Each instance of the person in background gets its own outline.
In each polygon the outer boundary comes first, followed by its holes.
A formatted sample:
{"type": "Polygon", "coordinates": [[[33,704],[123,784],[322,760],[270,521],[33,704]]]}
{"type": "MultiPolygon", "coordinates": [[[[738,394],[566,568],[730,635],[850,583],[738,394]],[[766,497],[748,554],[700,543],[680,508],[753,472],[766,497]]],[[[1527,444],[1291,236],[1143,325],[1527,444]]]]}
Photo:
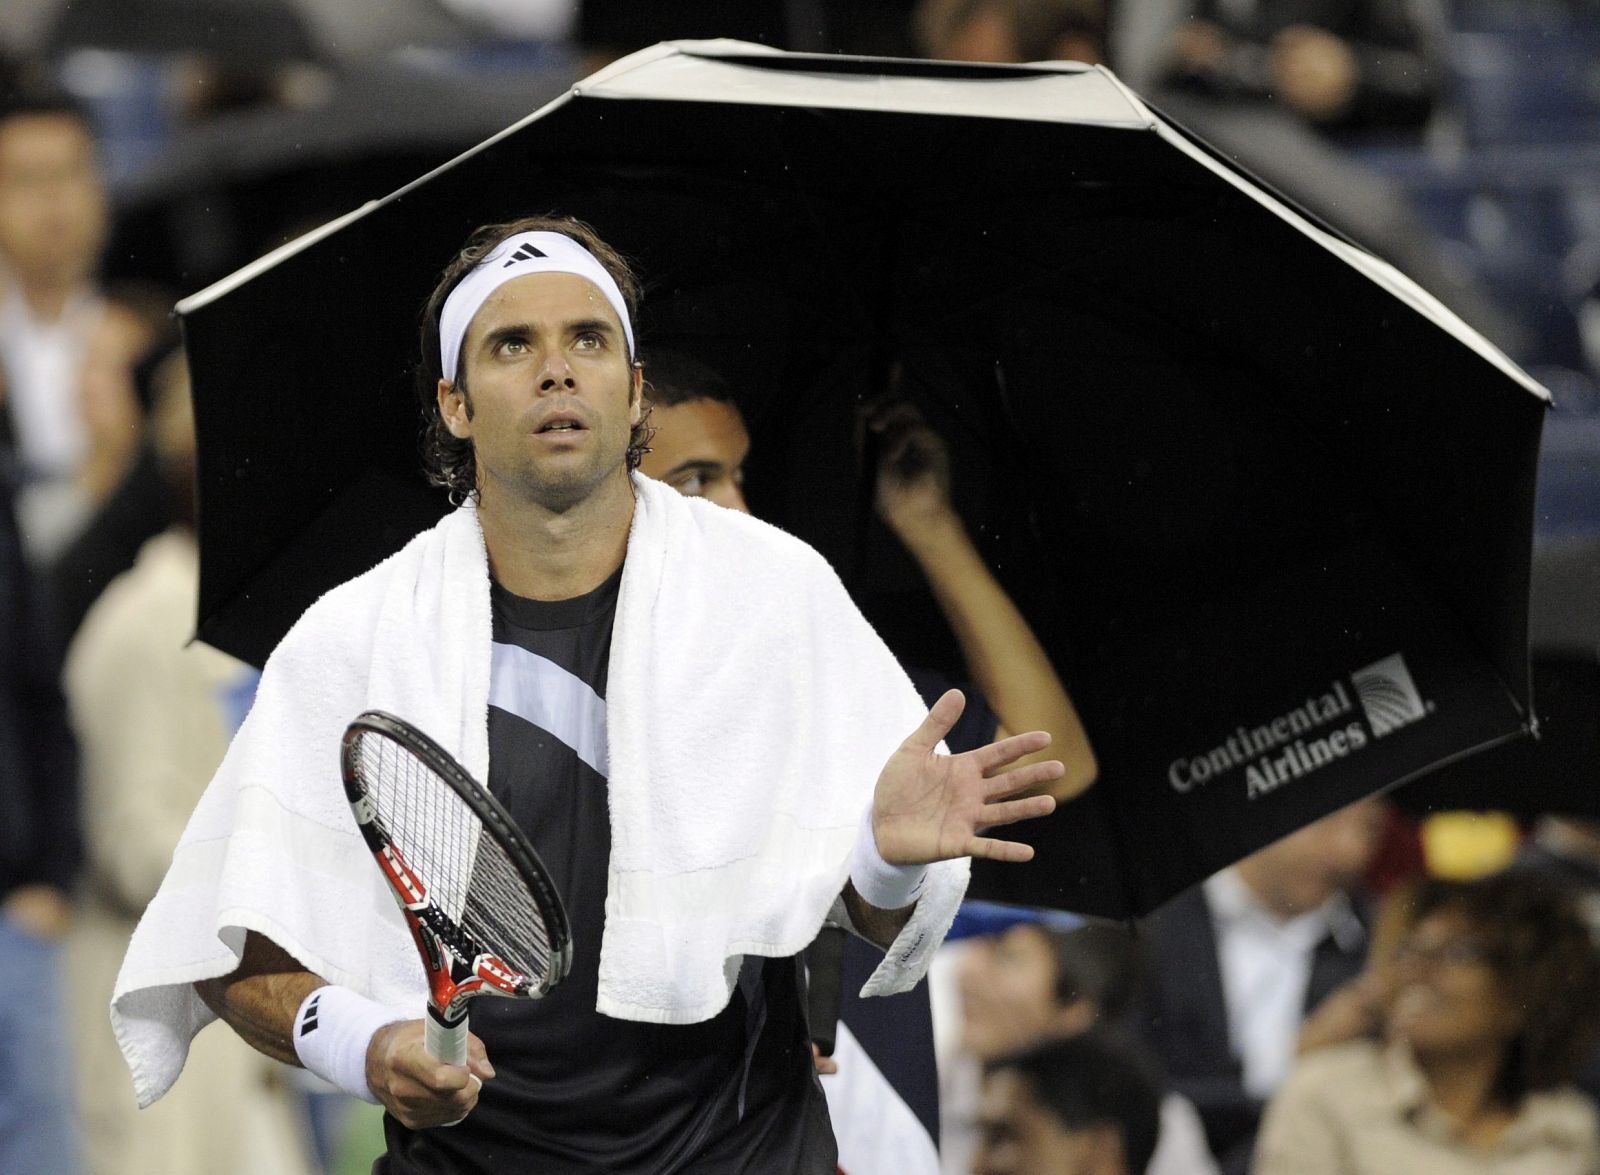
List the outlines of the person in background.
{"type": "MultiPolygon", "coordinates": [[[[0,95],[0,365],[4,368],[8,392],[0,420],[0,442],[14,454],[21,478],[17,508],[25,548],[33,566],[45,567],[79,531],[93,508],[95,488],[81,479],[100,484],[115,480],[115,455],[95,451],[120,435],[119,422],[83,400],[80,376],[86,353],[108,316],[94,276],[109,227],[108,205],[88,116],[69,96],[23,78],[0,95]]],[[[98,342],[109,348],[114,341],[106,334],[98,342]]]]}
{"type": "Polygon", "coordinates": [[[1158,1139],[1160,1092],[1156,1080],[1142,1060],[1121,1038],[1096,1029],[1073,1036],[1047,1040],[993,1060],[986,1068],[980,1117],[981,1139],[973,1175],[1146,1175],[1158,1139]]]}
{"type": "MultiPolygon", "coordinates": [[[[133,568],[116,579],[91,609],[69,651],[64,681],[82,750],[88,865],[79,918],[67,946],[69,999],[84,1008],[109,1005],[118,964],[134,926],[165,873],[185,823],[248,707],[256,675],[247,665],[191,640],[198,587],[198,557],[193,530],[194,437],[187,376],[181,355],[174,354],[158,371],[149,438],[178,520],[169,530],[145,543],[133,568]]],[[[196,1039],[188,1064],[197,1074],[157,1105],[140,1112],[108,1023],[100,1016],[74,1018],[80,1117],[88,1175],[151,1170],[170,1175],[300,1175],[309,1170],[300,1122],[279,1067],[224,1030],[211,1030],[196,1039]]]]}
{"type": "MultiPolygon", "coordinates": [[[[1035,921],[1023,921],[995,934],[975,938],[964,949],[957,970],[961,1020],[960,1051],[941,1059],[941,1153],[944,1170],[952,1175],[969,1171],[980,1143],[979,1078],[984,1066],[1013,1051],[1044,1040],[1072,1036],[1099,1026],[1124,1032],[1145,979],[1146,961],[1135,935],[1119,927],[1092,924],[1066,931],[1035,921]]],[[[1150,1175],[1214,1175],[1216,1170],[1195,1108],[1179,1095],[1168,1092],[1161,1098],[1159,1139],[1148,1167],[1150,1175]]]]}
{"type": "Polygon", "coordinates": [[[1361,882],[1384,834],[1385,803],[1373,800],[1350,806],[1288,836],[1174,899],[1143,924],[1152,958],[1151,982],[1141,1027],[1175,1088],[1193,1101],[1204,1123],[1211,1147],[1225,1173],[1247,1170],[1262,1107],[1289,1072],[1303,1019],[1329,995],[1363,971],[1369,944],[1367,904],[1361,882]]]}
{"type": "Polygon", "coordinates": [[[77,478],[94,507],[102,506],[129,471],[143,437],[143,407],[137,377],[142,366],[159,361],[179,340],[172,314],[173,298],[158,288],[137,283],[119,283],[106,288],[102,315],[87,339],[78,374],[78,403],[89,441],[86,459],[77,478]]]}
{"type": "MultiPolygon", "coordinates": [[[[1600,821],[1569,816],[1546,815],[1537,820],[1518,852],[1515,865],[1569,884],[1586,897],[1600,899],[1600,821]]],[[[1590,917],[1600,930],[1600,909],[1590,917]]]]}
{"type": "Polygon", "coordinates": [[[1153,68],[1159,84],[1208,98],[1237,103],[1256,103],[1286,111],[1320,132],[1334,136],[1382,131],[1419,132],[1434,111],[1440,72],[1430,27],[1419,20],[1418,4],[1404,0],[1316,0],[1180,0],[1176,3],[1159,1],[1143,5],[1143,19],[1162,23],[1165,43],[1153,68]]]}
{"type": "Polygon", "coordinates": [[[45,573],[64,634],[70,638],[100,593],[119,574],[132,566],[143,544],[180,519],[173,511],[188,504],[174,502],[143,421],[156,371],[179,341],[171,312],[173,297],[156,287],[122,283],[107,289],[105,314],[86,351],[79,379],[86,424],[97,439],[78,481],[94,499],[94,510],[76,536],[54,559],[45,573]]]}
{"type": "Polygon", "coordinates": [[[924,0],[913,15],[917,40],[930,55],[944,59],[994,63],[1016,63],[1034,61],[1073,61],[1088,64],[1103,64],[1107,34],[1107,10],[1102,0],[924,0]]]}
{"type": "Polygon", "coordinates": [[[1600,1169],[1600,1130],[1593,1104],[1569,1083],[1600,1037],[1600,956],[1570,891],[1525,870],[1513,870],[1470,882],[1425,882],[1411,903],[1408,928],[1393,952],[1373,969],[1372,1024],[1344,1041],[1305,1053],[1267,1109],[1255,1154],[1254,1175],[1384,1175],[1400,1171],[1445,1175],[1587,1175],[1600,1169]]]}
{"type": "MultiPolygon", "coordinates": [[[[1580,911],[1589,924],[1596,940],[1600,942],[1600,821],[1565,815],[1547,815],[1537,819],[1518,852],[1512,867],[1526,870],[1572,888],[1580,911]]],[[[1600,1047],[1586,1061],[1575,1078],[1575,1084],[1600,1105],[1600,1047]]]]}
{"type": "Polygon", "coordinates": [[[13,486],[4,452],[0,452],[0,982],[13,997],[0,1002],[0,1171],[53,1175],[75,1175],[78,1169],[70,1074],[58,969],[59,940],[69,924],[69,896],[81,865],[82,847],[79,826],[77,756],[59,683],[61,652],[51,614],[26,561],[13,509],[13,486]]]}

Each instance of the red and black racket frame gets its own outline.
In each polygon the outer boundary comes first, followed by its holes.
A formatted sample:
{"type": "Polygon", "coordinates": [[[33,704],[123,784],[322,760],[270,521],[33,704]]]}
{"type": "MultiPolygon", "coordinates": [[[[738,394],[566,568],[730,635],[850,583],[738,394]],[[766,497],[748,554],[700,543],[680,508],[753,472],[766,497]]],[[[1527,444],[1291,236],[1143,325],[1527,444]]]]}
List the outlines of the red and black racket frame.
{"type": "Polygon", "coordinates": [[[565,976],[571,965],[571,940],[564,908],[536,855],[504,809],[442,749],[408,723],[378,711],[363,713],[346,731],[342,745],[343,780],[347,798],[359,829],[404,916],[425,967],[429,989],[429,1040],[454,1039],[449,1051],[460,1056],[436,1055],[456,1063],[465,1063],[465,1032],[461,1030],[471,999],[484,993],[516,998],[539,998],[565,976]],[[498,955],[484,950],[431,898],[427,886],[395,846],[360,778],[354,762],[361,733],[371,731],[397,741],[444,779],[497,837],[539,900],[550,934],[553,957],[549,975],[542,983],[504,962],[498,955]]]}

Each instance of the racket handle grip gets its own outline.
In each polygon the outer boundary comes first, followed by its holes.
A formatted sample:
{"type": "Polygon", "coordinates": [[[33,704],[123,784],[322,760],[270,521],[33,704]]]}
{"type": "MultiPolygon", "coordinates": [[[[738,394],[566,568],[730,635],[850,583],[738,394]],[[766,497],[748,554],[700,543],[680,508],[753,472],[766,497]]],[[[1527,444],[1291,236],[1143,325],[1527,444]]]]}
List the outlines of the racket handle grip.
{"type": "Polygon", "coordinates": [[[846,932],[838,927],[825,924],[804,954],[807,976],[807,1012],[812,1040],[822,1056],[832,1056],[835,1048],[843,994],[843,952],[846,932]]]}
{"type": "Polygon", "coordinates": [[[447,1023],[430,1004],[425,1017],[425,1051],[436,1059],[455,1065],[466,1065],[468,1053],[468,1029],[467,1016],[463,1013],[454,1023],[447,1023]]]}

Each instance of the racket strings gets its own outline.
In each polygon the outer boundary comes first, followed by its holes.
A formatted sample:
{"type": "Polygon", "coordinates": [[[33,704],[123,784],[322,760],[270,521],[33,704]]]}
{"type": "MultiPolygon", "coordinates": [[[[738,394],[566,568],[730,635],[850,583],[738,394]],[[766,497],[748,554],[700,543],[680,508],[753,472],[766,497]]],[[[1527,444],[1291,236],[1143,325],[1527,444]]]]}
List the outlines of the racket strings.
{"type": "Polygon", "coordinates": [[[521,871],[477,814],[448,781],[399,743],[375,731],[363,731],[357,749],[357,766],[377,813],[392,842],[443,914],[457,924],[482,952],[497,955],[508,966],[527,975],[538,988],[552,971],[552,951],[546,919],[521,871]]]}
{"type": "Polygon", "coordinates": [[[531,896],[519,870],[496,840],[486,831],[480,831],[479,844],[462,920],[465,929],[482,942],[496,944],[497,952],[507,964],[528,975],[538,984],[550,974],[553,962],[549,931],[541,909],[531,896]]]}

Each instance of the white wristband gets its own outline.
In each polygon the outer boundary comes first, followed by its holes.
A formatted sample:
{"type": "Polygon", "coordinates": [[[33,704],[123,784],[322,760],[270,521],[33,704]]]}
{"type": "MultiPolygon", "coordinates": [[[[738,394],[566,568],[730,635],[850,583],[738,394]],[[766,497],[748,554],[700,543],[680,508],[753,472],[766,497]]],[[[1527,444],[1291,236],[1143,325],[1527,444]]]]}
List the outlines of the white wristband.
{"type": "Polygon", "coordinates": [[[381,1027],[408,1017],[347,988],[328,984],[310,993],[299,1008],[294,1021],[293,1040],[296,1053],[304,1067],[347,1093],[375,1104],[379,1101],[372,1093],[366,1077],[366,1058],[371,1039],[381,1027]]]}
{"type": "Polygon", "coordinates": [[[858,895],[871,905],[883,910],[897,910],[914,904],[921,892],[926,878],[926,866],[894,866],[885,861],[877,849],[872,822],[872,809],[870,804],[865,813],[853,848],[850,866],[850,879],[858,895]]]}

